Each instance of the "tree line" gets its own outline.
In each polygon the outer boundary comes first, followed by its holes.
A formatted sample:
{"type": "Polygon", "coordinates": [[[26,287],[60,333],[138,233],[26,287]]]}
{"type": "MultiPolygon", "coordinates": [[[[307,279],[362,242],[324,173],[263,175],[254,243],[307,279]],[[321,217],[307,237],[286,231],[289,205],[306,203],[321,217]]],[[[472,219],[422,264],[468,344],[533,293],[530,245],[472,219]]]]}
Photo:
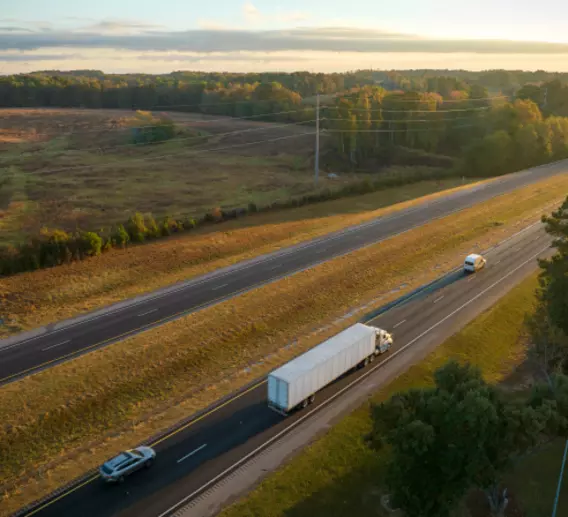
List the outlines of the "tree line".
{"type": "Polygon", "coordinates": [[[73,107],[146,110],[154,107],[192,112],[218,113],[233,116],[242,116],[284,111],[286,107],[299,105],[304,100],[317,94],[335,94],[358,88],[379,87],[387,91],[434,93],[446,100],[455,99],[458,94],[465,98],[486,96],[488,91],[513,95],[519,90],[537,103],[539,98],[532,88],[548,87],[550,100],[548,106],[551,114],[564,115],[564,112],[556,112],[556,106],[565,106],[567,96],[565,83],[568,79],[568,74],[552,74],[544,72],[513,72],[498,70],[481,73],[449,70],[395,71],[360,70],[355,72],[327,74],[306,72],[242,74],[222,73],[176,72],[160,75],[138,74],[105,74],[99,71],[84,70],[68,72],[48,71],[0,77],[0,107],[73,107]],[[264,111],[260,111],[259,104],[264,104],[264,111]]]}
{"type": "Polygon", "coordinates": [[[511,396],[493,385],[487,384],[476,367],[451,361],[434,374],[435,387],[411,390],[397,394],[372,409],[373,428],[368,438],[370,446],[377,451],[389,447],[391,451],[386,481],[390,492],[390,506],[402,509],[406,515],[416,517],[448,517],[470,489],[477,488],[484,492],[492,515],[503,516],[508,503],[507,490],[503,485],[504,475],[520,458],[557,437],[568,438],[568,197],[561,207],[550,216],[543,218],[548,233],[553,236],[556,253],[551,259],[541,261],[540,287],[538,291],[538,308],[528,321],[533,343],[528,356],[539,365],[545,381],[535,383],[528,393],[511,396]]]}
{"type": "Polygon", "coordinates": [[[456,110],[453,104],[445,103],[439,94],[414,92],[388,92],[378,87],[364,87],[335,98],[332,105],[325,108],[323,125],[331,134],[336,155],[357,167],[370,160],[386,161],[394,148],[403,147],[455,157],[460,163],[460,171],[464,176],[487,177],[498,175],[568,157],[568,117],[544,115],[537,103],[527,98],[518,98],[512,102],[501,99],[486,100],[483,91],[477,90],[478,97],[465,97],[456,110]]]}
{"type": "Polygon", "coordinates": [[[184,232],[189,232],[198,228],[240,218],[261,212],[266,212],[298,207],[345,197],[359,195],[423,180],[439,180],[451,175],[453,171],[434,169],[430,172],[416,171],[410,174],[385,177],[377,177],[373,182],[369,179],[334,189],[325,188],[315,193],[262,205],[250,203],[246,206],[229,209],[215,208],[200,217],[174,218],[170,216],[156,217],[150,213],[135,213],[127,221],[99,230],[67,232],[61,229],[43,228],[39,235],[19,244],[0,247],[0,277],[30,271],[58,266],[91,258],[114,249],[124,249],[130,246],[184,232]]]}

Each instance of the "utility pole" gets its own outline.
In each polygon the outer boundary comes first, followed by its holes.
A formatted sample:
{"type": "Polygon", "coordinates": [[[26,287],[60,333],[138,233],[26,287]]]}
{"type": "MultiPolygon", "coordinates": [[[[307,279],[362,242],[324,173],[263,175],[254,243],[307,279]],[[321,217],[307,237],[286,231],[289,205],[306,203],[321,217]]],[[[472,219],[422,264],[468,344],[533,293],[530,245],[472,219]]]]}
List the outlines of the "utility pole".
{"type": "Polygon", "coordinates": [[[315,155],[315,184],[318,185],[319,175],[319,149],[320,127],[320,95],[318,91],[317,95],[316,106],[316,132],[315,155]]]}
{"type": "Polygon", "coordinates": [[[568,451],[568,440],[566,440],[566,444],[565,446],[561,469],[558,481],[557,489],[555,498],[553,511],[552,513],[552,517],[556,517],[557,508],[560,492],[563,476],[566,459],[568,451]]]}

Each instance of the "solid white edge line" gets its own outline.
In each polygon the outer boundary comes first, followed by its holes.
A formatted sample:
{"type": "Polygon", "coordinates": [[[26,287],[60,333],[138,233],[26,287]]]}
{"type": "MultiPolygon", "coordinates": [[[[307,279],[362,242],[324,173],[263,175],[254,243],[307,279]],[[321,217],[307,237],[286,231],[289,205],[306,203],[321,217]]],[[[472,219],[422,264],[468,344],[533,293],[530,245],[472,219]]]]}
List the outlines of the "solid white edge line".
{"type": "Polygon", "coordinates": [[[400,321],[400,322],[393,326],[393,329],[395,329],[399,327],[401,325],[407,321],[405,318],[404,320],[400,321]]]}
{"type": "MultiPolygon", "coordinates": [[[[437,199],[430,202],[425,202],[416,207],[411,207],[402,214],[396,213],[375,219],[357,226],[346,228],[327,238],[323,236],[299,245],[291,250],[273,252],[275,256],[269,256],[261,260],[256,257],[250,259],[252,262],[241,267],[220,273],[211,277],[198,280],[189,285],[185,285],[167,292],[150,296],[146,299],[131,303],[124,307],[117,308],[109,312],[105,312],[87,319],[70,324],[58,329],[22,340],[5,348],[10,348],[75,327],[84,323],[91,322],[102,317],[113,315],[141,304],[159,299],[205,283],[211,280],[221,278],[235,272],[240,272],[253,267],[316,245],[322,243],[317,241],[329,242],[354,232],[385,222],[391,221],[443,202],[450,200],[454,197],[461,197],[483,188],[487,188],[492,185],[503,183],[513,175],[523,173],[518,172],[497,180],[493,180],[481,186],[473,187],[448,194],[441,199],[437,199]]],[[[427,223],[450,215],[475,205],[476,203],[472,205],[467,205],[443,215],[428,220],[427,223]]],[[[488,199],[489,200],[533,183],[531,182],[493,196],[488,199]]],[[[377,244],[381,241],[399,235],[394,234],[372,244],[377,244]]],[[[422,223],[400,233],[414,229],[426,223],[422,223]]],[[[525,175],[529,176],[533,171],[528,168],[525,175]]],[[[0,345],[0,350],[4,349],[0,345]]],[[[291,274],[296,273],[292,270],[291,274]]]]}
{"type": "Polygon", "coordinates": [[[204,444],[199,447],[188,454],[177,460],[177,462],[178,464],[189,458],[202,450],[206,447],[207,447],[207,444],[204,444]]]}
{"type": "Polygon", "coordinates": [[[222,478],[229,472],[236,469],[260,451],[276,441],[282,436],[298,425],[356,384],[387,363],[391,361],[401,353],[427,334],[449,319],[458,312],[472,303],[484,294],[536,258],[551,246],[548,245],[535,254],[475,296],[443,318],[399,349],[394,352],[380,363],[325,400],[316,408],[304,415],[287,427],[249,453],[196,490],[162,513],[157,517],[166,517],[181,506],[208,488],[222,478]]]}
{"type": "MultiPolygon", "coordinates": [[[[514,238],[537,225],[542,223],[538,221],[524,228],[518,232],[508,237],[496,245],[484,251],[484,254],[488,254],[495,251],[500,247],[514,238]]],[[[392,354],[391,356],[386,358],[380,363],[375,367],[354,381],[357,382],[361,379],[363,379],[369,374],[373,372],[384,364],[392,359],[404,349],[400,349],[392,354]]],[[[267,383],[267,379],[265,378],[259,382],[254,388],[258,388],[267,383]]],[[[462,268],[460,266],[449,272],[455,272],[462,268]]],[[[325,401],[321,406],[317,406],[316,410],[325,405],[325,401]]],[[[395,308],[395,306],[385,312],[385,314],[395,308]]],[[[166,434],[161,440],[167,439],[168,437],[166,434]]],[[[547,245],[543,250],[550,248],[550,245],[547,245]]],[[[41,506],[33,512],[38,511],[38,509],[42,509],[44,507],[41,506]]],[[[93,480],[96,479],[97,475],[91,479],[93,480]]],[[[200,491],[204,488],[203,487],[197,490],[200,491]]],[[[315,410],[311,410],[313,411],[308,414],[312,414],[315,410]]],[[[235,396],[239,396],[238,392],[235,396]]],[[[183,501],[178,504],[183,504],[183,501]]],[[[530,258],[527,262],[531,260],[530,258]]],[[[192,497],[191,495],[187,497],[192,497]]],[[[348,385],[352,386],[353,384],[348,385]]]]}

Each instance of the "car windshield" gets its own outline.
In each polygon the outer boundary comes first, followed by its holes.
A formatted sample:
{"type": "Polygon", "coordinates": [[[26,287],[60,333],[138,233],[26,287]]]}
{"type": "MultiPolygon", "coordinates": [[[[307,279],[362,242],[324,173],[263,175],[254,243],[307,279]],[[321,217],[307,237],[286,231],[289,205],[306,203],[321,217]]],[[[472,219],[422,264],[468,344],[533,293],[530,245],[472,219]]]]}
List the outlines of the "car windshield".
{"type": "Polygon", "coordinates": [[[113,472],[113,471],[110,467],[105,464],[102,467],[102,471],[106,474],[112,474],[113,472]]]}
{"type": "Polygon", "coordinates": [[[474,263],[469,261],[466,261],[466,265],[474,265],[474,263]]]}
{"type": "Polygon", "coordinates": [[[134,457],[137,458],[142,458],[143,456],[144,455],[140,452],[136,450],[132,450],[128,452],[134,457]]]}

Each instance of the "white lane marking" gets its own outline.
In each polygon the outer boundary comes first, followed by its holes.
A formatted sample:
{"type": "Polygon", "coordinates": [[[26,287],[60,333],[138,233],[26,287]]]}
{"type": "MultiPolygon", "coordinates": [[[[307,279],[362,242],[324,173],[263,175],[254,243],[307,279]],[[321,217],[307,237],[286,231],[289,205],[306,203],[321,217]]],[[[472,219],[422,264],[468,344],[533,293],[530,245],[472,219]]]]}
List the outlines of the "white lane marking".
{"type": "Polygon", "coordinates": [[[438,303],[438,302],[444,298],[444,295],[441,296],[435,300],[434,299],[434,304],[438,303]]]}
{"type": "Polygon", "coordinates": [[[53,345],[50,346],[43,349],[42,350],[42,351],[46,351],[63,345],[67,344],[71,341],[70,340],[66,340],[66,341],[53,345]]]}
{"type": "Polygon", "coordinates": [[[360,382],[387,363],[391,361],[414,343],[482,296],[487,292],[533,260],[550,247],[548,245],[514,269],[510,271],[494,283],[482,291],[405,345],[391,354],[382,361],[359,377],[324,401],[318,406],[295,421],[290,425],[262,444],[190,494],[179,501],[157,517],[165,517],[193,498],[213,485],[228,473],[245,463],[259,452],[264,449],[304,421],[314,413],[327,405],[348,390],[354,385],[360,382]]]}
{"type": "Polygon", "coordinates": [[[517,247],[513,249],[515,250],[513,251],[519,251],[523,248],[519,247],[517,247]]]}
{"type": "Polygon", "coordinates": [[[475,277],[473,276],[471,276],[468,280],[467,282],[469,283],[470,282],[473,280],[474,280],[475,277]]]}
{"type": "Polygon", "coordinates": [[[221,285],[211,288],[213,289],[210,290],[215,291],[221,289],[228,286],[228,284],[226,283],[221,285]]]}
{"type": "Polygon", "coordinates": [[[202,450],[206,447],[207,447],[207,444],[203,444],[203,445],[186,455],[179,459],[177,461],[178,464],[189,458],[202,450]]]}
{"type": "Polygon", "coordinates": [[[280,264],[278,264],[274,266],[270,268],[269,267],[269,271],[272,271],[281,267],[282,265],[280,264]]]}
{"type": "MultiPolygon", "coordinates": [[[[84,320],[74,322],[49,332],[48,335],[54,334],[82,324],[129,309],[146,301],[154,301],[159,299],[205,283],[215,279],[219,279],[237,272],[241,272],[249,268],[296,253],[317,245],[321,242],[327,243],[342,238],[358,231],[367,229],[388,222],[399,219],[414,213],[457,197],[463,196],[477,189],[473,188],[450,194],[428,203],[422,203],[413,208],[403,209],[399,212],[392,215],[388,215],[357,225],[341,230],[330,236],[321,237],[282,251],[273,252],[272,255],[256,257],[245,263],[240,267],[226,271],[214,272],[204,278],[189,281],[186,285],[130,303],[128,305],[111,310],[107,310],[84,320]]],[[[375,241],[371,244],[378,244],[386,240],[406,233],[421,226],[426,223],[419,223],[407,229],[375,241]]],[[[505,239],[492,248],[496,248],[533,227],[543,223],[539,220],[505,239]]],[[[46,334],[39,334],[5,347],[0,346],[0,350],[14,347],[46,336],[46,334]]],[[[431,222],[459,212],[471,206],[467,204],[445,214],[431,218],[426,222],[431,222]]],[[[218,302],[214,300],[201,307],[191,309],[190,313],[218,302]]],[[[270,282],[270,281],[252,285],[250,290],[270,282]]],[[[506,179],[501,181],[492,181],[491,184],[499,185],[506,182],[506,179]]],[[[247,290],[245,289],[232,294],[235,296],[247,290]]],[[[289,275],[305,270],[301,269],[300,271],[291,271],[289,275]]],[[[368,245],[360,248],[356,247],[353,249],[365,249],[368,245]]],[[[344,253],[347,254],[354,250],[349,249],[344,253]]],[[[320,265],[316,263],[306,269],[320,265]]],[[[489,182],[486,186],[490,186],[489,182]]]]}
{"type": "Polygon", "coordinates": [[[158,309],[156,308],[140,314],[138,314],[138,317],[142,317],[153,313],[158,311],[158,309]]]}
{"type": "Polygon", "coordinates": [[[395,329],[406,322],[407,320],[405,319],[401,321],[392,327],[394,328],[392,329],[395,329]]]}

